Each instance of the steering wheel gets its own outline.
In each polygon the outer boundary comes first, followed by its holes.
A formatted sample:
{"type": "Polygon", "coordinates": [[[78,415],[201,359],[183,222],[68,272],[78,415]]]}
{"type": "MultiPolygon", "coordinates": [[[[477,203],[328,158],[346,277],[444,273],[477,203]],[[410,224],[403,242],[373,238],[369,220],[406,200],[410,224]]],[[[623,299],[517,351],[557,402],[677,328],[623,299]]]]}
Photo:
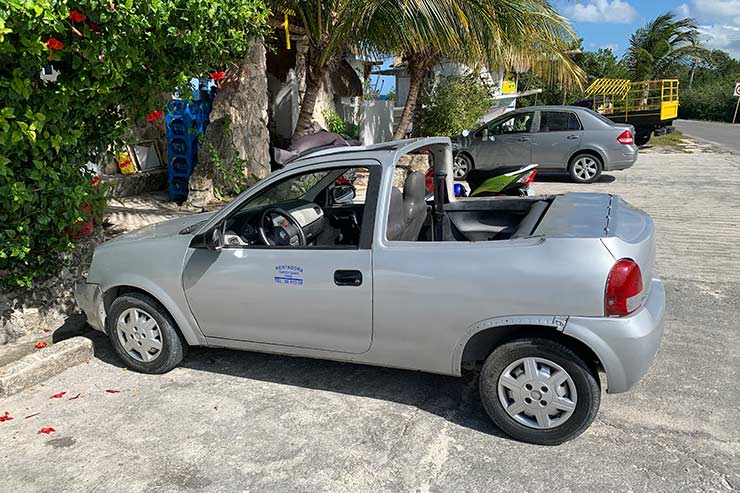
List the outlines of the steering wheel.
{"type": "Polygon", "coordinates": [[[307,242],[305,234],[300,224],[291,213],[281,208],[275,207],[271,207],[264,210],[262,214],[257,228],[261,241],[266,245],[271,246],[275,245],[280,246],[306,246],[307,242]],[[272,217],[277,215],[282,217],[286,220],[278,226],[273,226],[272,217]],[[268,237],[268,230],[270,234],[268,237]]]}

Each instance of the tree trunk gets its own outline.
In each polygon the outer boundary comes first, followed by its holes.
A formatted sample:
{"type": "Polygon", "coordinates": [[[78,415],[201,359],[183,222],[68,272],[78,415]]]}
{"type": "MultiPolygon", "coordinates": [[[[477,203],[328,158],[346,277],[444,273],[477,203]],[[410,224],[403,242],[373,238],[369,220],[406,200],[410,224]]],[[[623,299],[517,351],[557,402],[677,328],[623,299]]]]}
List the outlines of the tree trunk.
{"type": "Polygon", "coordinates": [[[323,76],[322,70],[309,66],[306,72],[306,82],[305,91],[301,102],[299,115],[295,130],[292,139],[294,142],[311,131],[313,120],[313,115],[318,96],[322,88],[323,76]]]}
{"type": "Polygon", "coordinates": [[[407,99],[398,125],[393,136],[393,140],[399,140],[404,138],[413,117],[417,102],[427,70],[426,65],[416,59],[411,59],[408,64],[409,78],[409,90],[407,99]]]}

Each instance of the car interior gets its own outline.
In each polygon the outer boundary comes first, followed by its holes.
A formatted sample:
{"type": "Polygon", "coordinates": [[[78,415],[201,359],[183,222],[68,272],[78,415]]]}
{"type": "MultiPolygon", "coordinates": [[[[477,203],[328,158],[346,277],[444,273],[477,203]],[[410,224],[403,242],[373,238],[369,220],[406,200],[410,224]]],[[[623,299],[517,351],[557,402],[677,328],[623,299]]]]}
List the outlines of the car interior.
{"type": "MultiPolygon", "coordinates": [[[[356,248],[360,245],[365,215],[365,197],[371,177],[379,181],[379,168],[357,167],[341,167],[335,169],[312,171],[287,177],[252,197],[227,219],[224,228],[224,243],[226,247],[238,248],[257,246],[336,248],[356,248]]],[[[386,235],[387,241],[485,241],[513,239],[531,236],[552,201],[552,197],[512,197],[450,198],[446,190],[441,198],[441,208],[430,189],[424,173],[397,167],[390,199],[386,235]]],[[[431,149],[418,154],[428,156],[429,163],[440,162],[440,171],[444,166],[445,157],[431,149]]]]}

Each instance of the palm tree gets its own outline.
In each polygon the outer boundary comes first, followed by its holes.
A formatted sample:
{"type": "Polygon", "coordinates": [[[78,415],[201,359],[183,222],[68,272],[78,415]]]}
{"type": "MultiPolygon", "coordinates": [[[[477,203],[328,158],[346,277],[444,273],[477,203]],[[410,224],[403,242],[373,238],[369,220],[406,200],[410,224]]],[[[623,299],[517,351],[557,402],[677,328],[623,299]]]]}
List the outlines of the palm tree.
{"type": "Polygon", "coordinates": [[[677,21],[673,13],[665,13],[649,23],[644,27],[639,29],[631,36],[629,49],[623,61],[624,65],[630,70],[633,80],[642,80],[657,79],[675,76],[677,68],[686,62],[698,59],[706,59],[707,51],[699,46],[700,34],[694,18],[686,18],[677,21]]]}
{"type": "Polygon", "coordinates": [[[584,72],[566,55],[567,47],[575,38],[566,21],[544,0],[417,0],[413,2],[385,2],[376,10],[366,34],[368,42],[382,52],[401,52],[406,63],[409,80],[409,94],[393,139],[403,138],[411,122],[423,81],[434,65],[444,61],[457,61],[474,67],[485,66],[490,69],[513,69],[519,71],[529,70],[549,82],[555,80],[567,85],[580,84],[584,72]]]}
{"type": "Polygon", "coordinates": [[[315,105],[325,76],[347,47],[358,42],[367,27],[367,23],[382,0],[271,0],[272,12],[285,12],[294,13],[298,23],[305,32],[308,44],[306,67],[305,91],[301,103],[296,127],[293,136],[294,140],[304,135],[309,129],[312,122],[315,105]]]}

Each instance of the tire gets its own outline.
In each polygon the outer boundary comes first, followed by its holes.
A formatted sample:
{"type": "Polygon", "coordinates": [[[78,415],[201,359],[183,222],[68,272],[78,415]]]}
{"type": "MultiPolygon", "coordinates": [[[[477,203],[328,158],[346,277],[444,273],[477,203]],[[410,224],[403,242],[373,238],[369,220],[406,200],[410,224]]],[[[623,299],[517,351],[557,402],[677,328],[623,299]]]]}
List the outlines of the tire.
{"type": "Polygon", "coordinates": [[[486,360],[480,373],[479,390],[484,409],[496,425],[515,439],[529,443],[543,445],[558,445],[577,437],[589,427],[598,412],[601,392],[597,373],[569,348],[552,340],[536,338],[527,338],[506,343],[496,348],[486,360]],[[515,379],[512,375],[526,367],[524,361],[535,361],[536,377],[529,380],[527,372],[521,372],[515,379]],[[547,376],[562,378],[564,370],[566,380],[558,386],[547,380],[547,376]],[[509,387],[516,387],[520,393],[516,394],[509,387]],[[534,411],[547,418],[538,419],[534,411]],[[546,402],[551,396],[556,399],[546,402]],[[523,409],[519,413],[517,407],[523,409]]]}
{"type": "Polygon", "coordinates": [[[472,160],[468,155],[463,153],[459,153],[454,157],[453,166],[453,177],[454,181],[458,181],[465,180],[470,172],[474,169],[474,166],[472,160]]]}
{"type": "Polygon", "coordinates": [[[165,373],[176,367],[184,358],[187,346],[178,333],[175,322],[163,306],[150,296],[140,293],[128,293],[114,300],[110,307],[106,322],[108,335],[115,351],[128,368],[142,373],[155,374],[165,373]]]}
{"type": "Polygon", "coordinates": [[[650,132],[646,133],[642,133],[638,132],[635,136],[635,145],[639,146],[643,146],[647,144],[649,141],[651,137],[651,133],[650,132]]]}
{"type": "Polygon", "coordinates": [[[568,172],[572,180],[577,183],[593,183],[599,179],[603,170],[602,159],[593,154],[586,153],[582,153],[574,156],[571,160],[568,167],[568,172]]]}

